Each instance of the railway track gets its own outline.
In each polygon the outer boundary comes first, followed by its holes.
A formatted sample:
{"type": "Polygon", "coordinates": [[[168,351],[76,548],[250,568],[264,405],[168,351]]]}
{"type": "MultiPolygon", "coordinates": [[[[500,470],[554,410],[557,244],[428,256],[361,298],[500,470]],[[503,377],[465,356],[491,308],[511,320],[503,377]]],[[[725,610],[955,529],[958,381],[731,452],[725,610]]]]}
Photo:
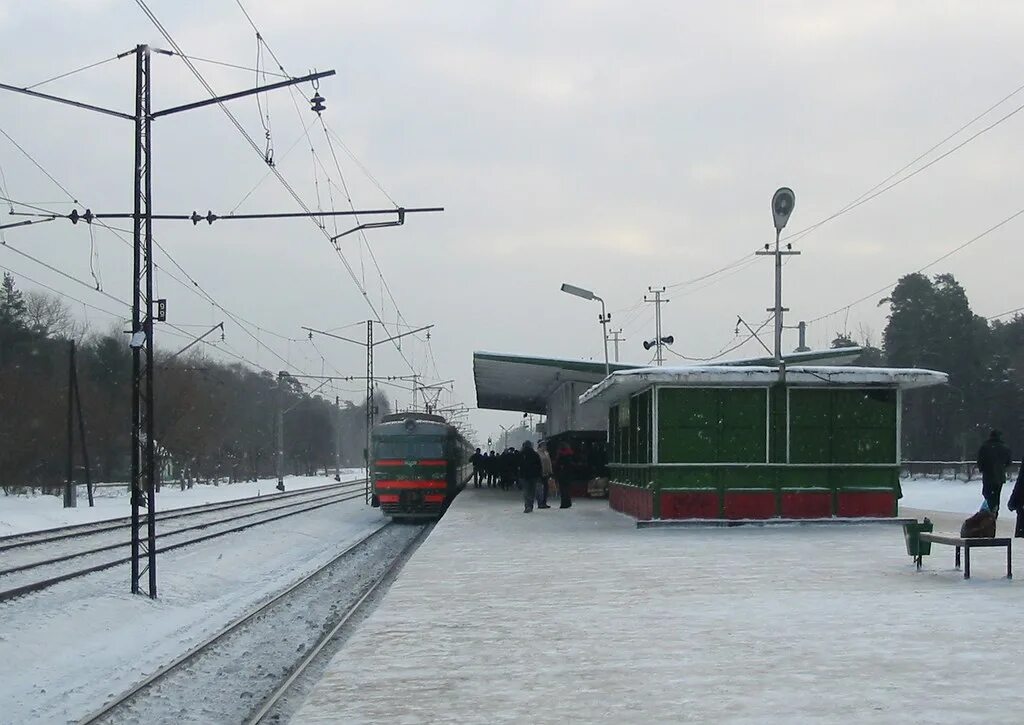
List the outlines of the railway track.
{"type": "MultiPolygon", "coordinates": [[[[0,536],[0,553],[14,549],[48,543],[121,528],[129,528],[131,521],[130,517],[117,517],[92,522],[63,526],[4,536],[0,536]]],[[[338,483],[334,483],[287,492],[267,494],[211,504],[205,504],[159,511],[156,517],[157,522],[187,517],[199,514],[242,507],[269,501],[277,501],[306,496],[316,493],[365,483],[365,478],[338,483]]]]}
{"type": "MultiPolygon", "coordinates": [[[[157,553],[166,552],[206,541],[267,523],[362,497],[364,481],[358,480],[291,493],[287,496],[261,497],[207,507],[192,507],[186,512],[176,511],[157,522],[203,517],[208,519],[197,523],[161,531],[157,537],[159,543],[157,553]],[[227,516],[220,515],[225,509],[254,508],[256,510],[234,512],[227,516]],[[282,498],[292,499],[282,503],[282,498]],[[192,533],[199,534],[181,538],[192,533]]],[[[44,536],[32,543],[32,547],[51,545],[71,539],[102,536],[108,541],[86,547],[76,543],[75,549],[33,558],[27,544],[17,546],[23,556],[20,562],[5,561],[6,566],[0,570],[0,603],[29,593],[41,591],[59,583],[111,568],[130,561],[130,556],[118,556],[113,552],[130,547],[130,541],[121,539],[117,532],[122,529],[130,529],[130,523],[114,525],[101,521],[105,526],[62,533],[55,538],[44,536]],[[78,559],[81,564],[73,568],[54,571],[60,566],[78,559]],[[12,585],[10,579],[21,580],[12,585]]]]}
{"type": "Polygon", "coordinates": [[[141,722],[159,720],[172,715],[188,721],[239,721],[257,723],[273,712],[296,681],[353,620],[391,577],[432,527],[407,527],[388,522],[378,527],[324,564],[253,610],[245,614],[81,720],[79,725],[114,722],[141,722]],[[283,645],[294,660],[273,679],[254,658],[253,650],[283,645]],[[234,666],[248,666],[252,672],[236,677],[245,683],[226,683],[221,676],[227,662],[234,666]],[[351,577],[359,584],[353,589],[335,592],[330,584],[333,575],[345,582],[351,577]],[[321,620],[312,615],[304,628],[295,621],[318,606],[330,615],[321,620]],[[219,710],[184,711],[180,703],[187,701],[190,708],[209,708],[211,698],[224,700],[219,710]],[[358,558],[368,554],[378,567],[367,576],[368,565],[358,558]],[[204,686],[210,690],[182,694],[182,688],[204,686]],[[386,554],[373,559],[371,550],[376,543],[386,554]],[[232,686],[245,690],[236,698],[224,690],[232,686]],[[350,600],[340,607],[332,602],[346,598],[350,600]],[[263,692],[252,692],[254,682],[263,692]],[[254,710],[248,700],[260,702],[254,710]],[[281,626],[292,629],[282,634],[281,626]],[[179,700],[169,703],[170,695],[179,700]]]}

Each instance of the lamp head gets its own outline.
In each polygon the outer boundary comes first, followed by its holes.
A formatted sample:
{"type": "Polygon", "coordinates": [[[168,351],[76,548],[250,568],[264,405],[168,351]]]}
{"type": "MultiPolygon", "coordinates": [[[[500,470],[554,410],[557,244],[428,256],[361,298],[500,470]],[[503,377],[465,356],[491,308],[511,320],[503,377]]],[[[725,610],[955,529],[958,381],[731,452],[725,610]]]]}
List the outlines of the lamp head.
{"type": "Polygon", "coordinates": [[[782,187],[775,192],[772,199],[772,209],[774,222],[776,230],[781,232],[786,225],[795,207],[795,193],[789,187],[782,187]]]}
{"type": "Polygon", "coordinates": [[[592,291],[568,284],[564,283],[561,286],[561,291],[587,300],[591,300],[594,299],[594,295],[592,291]]]}

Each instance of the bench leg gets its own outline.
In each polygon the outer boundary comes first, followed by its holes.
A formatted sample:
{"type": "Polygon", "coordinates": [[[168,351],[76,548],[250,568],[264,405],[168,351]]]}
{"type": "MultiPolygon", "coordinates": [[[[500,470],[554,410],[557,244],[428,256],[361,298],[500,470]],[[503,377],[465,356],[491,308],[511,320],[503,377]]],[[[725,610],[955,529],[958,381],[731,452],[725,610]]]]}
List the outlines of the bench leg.
{"type": "Polygon", "coordinates": [[[961,549],[958,545],[955,549],[955,568],[959,569],[961,565],[961,549]]]}
{"type": "Polygon", "coordinates": [[[970,579],[970,546],[964,548],[964,579],[970,579]]]}
{"type": "Polygon", "coordinates": [[[1012,578],[1012,556],[1011,552],[1012,546],[1012,540],[1007,546],[1007,578],[1010,579],[1012,578]]]}

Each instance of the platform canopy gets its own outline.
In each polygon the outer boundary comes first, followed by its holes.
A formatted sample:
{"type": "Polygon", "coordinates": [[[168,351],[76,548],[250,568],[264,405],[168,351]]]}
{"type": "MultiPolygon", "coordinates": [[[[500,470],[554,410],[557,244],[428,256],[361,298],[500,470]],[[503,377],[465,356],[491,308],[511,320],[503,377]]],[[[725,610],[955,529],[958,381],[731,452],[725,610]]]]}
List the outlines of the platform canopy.
{"type": "MultiPolygon", "coordinates": [[[[594,385],[605,378],[605,367],[603,362],[599,362],[484,352],[474,352],[473,363],[478,408],[540,414],[547,414],[548,399],[558,387],[567,382],[576,382],[594,385]]],[[[614,363],[609,366],[612,371],[636,369],[641,366],[614,363]]]]}
{"type": "MultiPolygon", "coordinates": [[[[770,366],[715,366],[652,367],[615,372],[607,378],[584,393],[580,398],[581,405],[611,405],[653,385],[666,385],[680,387],[766,387],[779,381],[779,368],[770,366]]],[[[788,366],[786,370],[786,383],[791,386],[808,387],[826,387],[849,386],[898,388],[904,390],[948,383],[947,373],[923,369],[838,366],[788,366]]]]}
{"type": "MultiPolygon", "coordinates": [[[[605,379],[605,367],[603,362],[477,351],[472,355],[478,408],[540,414],[547,414],[549,399],[563,383],[572,382],[593,386],[605,379]]],[[[836,349],[791,353],[785,357],[787,364],[812,363],[837,365],[854,360],[863,351],[859,346],[836,349]]],[[[773,361],[769,358],[761,357],[722,362],[715,366],[729,368],[768,365],[773,361]]],[[[610,363],[612,374],[651,369],[645,364],[610,363]]],[[[656,370],[670,370],[670,368],[652,368],[656,370]]]]}

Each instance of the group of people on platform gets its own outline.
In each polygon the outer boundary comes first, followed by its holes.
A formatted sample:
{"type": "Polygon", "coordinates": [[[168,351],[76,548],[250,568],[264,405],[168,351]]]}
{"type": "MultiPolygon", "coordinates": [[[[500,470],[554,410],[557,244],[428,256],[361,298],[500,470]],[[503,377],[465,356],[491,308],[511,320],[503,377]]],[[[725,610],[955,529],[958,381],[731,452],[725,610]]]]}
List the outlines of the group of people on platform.
{"type": "Polygon", "coordinates": [[[538,509],[551,508],[547,502],[550,487],[553,496],[556,486],[560,500],[559,508],[569,508],[572,504],[571,486],[573,481],[578,477],[576,454],[569,442],[562,440],[553,454],[549,452],[545,441],[540,441],[535,449],[532,441],[526,440],[520,449],[511,447],[499,454],[492,450],[485,454],[478,447],[470,457],[473,468],[473,484],[475,488],[496,487],[506,491],[519,487],[523,491],[524,513],[532,512],[535,504],[538,509]]]}

